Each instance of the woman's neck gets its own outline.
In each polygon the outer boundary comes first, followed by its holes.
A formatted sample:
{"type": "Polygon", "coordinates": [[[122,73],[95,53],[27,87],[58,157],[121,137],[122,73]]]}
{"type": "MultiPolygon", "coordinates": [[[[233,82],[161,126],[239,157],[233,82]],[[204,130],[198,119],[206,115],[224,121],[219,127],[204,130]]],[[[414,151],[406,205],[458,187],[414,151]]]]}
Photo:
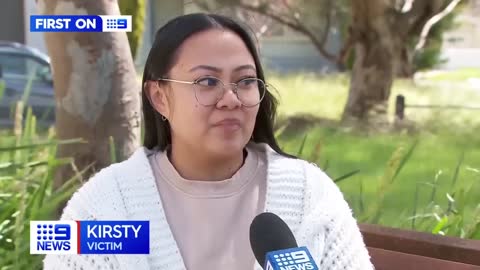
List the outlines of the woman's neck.
{"type": "Polygon", "coordinates": [[[232,155],[228,157],[210,157],[203,155],[194,155],[189,151],[180,147],[171,146],[167,150],[168,158],[177,171],[184,179],[204,181],[219,181],[231,178],[243,165],[246,154],[245,150],[235,155],[232,155]]]}

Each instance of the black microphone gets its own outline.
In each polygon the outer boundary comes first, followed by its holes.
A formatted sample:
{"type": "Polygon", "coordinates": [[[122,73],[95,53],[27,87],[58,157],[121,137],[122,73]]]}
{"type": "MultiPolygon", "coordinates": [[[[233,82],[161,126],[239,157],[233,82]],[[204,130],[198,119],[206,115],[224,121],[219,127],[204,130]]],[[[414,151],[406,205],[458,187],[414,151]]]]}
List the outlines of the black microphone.
{"type": "Polygon", "coordinates": [[[309,269],[313,270],[318,269],[314,261],[306,247],[299,247],[292,232],[286,223],[279,217],[272,213],[267,212],[260,214],[254,218],[250,227],[250,242],[252,249],[257,261],[265,269],[309,269]]]}

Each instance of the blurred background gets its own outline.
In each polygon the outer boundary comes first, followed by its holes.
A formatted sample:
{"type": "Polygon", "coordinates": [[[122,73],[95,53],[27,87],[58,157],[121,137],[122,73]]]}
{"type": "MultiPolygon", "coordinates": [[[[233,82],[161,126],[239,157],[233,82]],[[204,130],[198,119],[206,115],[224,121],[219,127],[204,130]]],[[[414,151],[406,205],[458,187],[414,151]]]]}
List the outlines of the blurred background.
{"type": "MultiPolygon", "coordinates": [[[[133,32],[128,33],[129,54],[119,54],[131,60],[132,72],[121,76],[136,81],[136,87],[123,87],[122,93],[139,93],[144,64],[157,29],[175,16],[198,12],[211,12],[230,16],[246,24],[257,38],[260,54],[267,71],[266,80],[275,87],[279,105],[276,127],[277,137],[285,150],[317,164],[331,176],[343,192],[359,222],[470,239],[480,239],[480,103],[480,0],[371,0],[365,1],[331,0],[281,0],[277,1],[209,0],[186,1],[170,0],[120,0],[117,7],[103,9],[114,14],[133,15],[133,32]]],[[[96,118],[89,127],[81,118],[67,118],[68,110],[62,111],[57,102],[67,91],[77,91],[90,96],[72,95],[83,103],[93,102],[100,93],[79,88],[59,89],[53,85],[65,85],[64,79],[53,76],[55,67],[62,67],[66,56],[56,54],[57,40],[29,30],[29,16],[40,12],[34,0],[9,0],[0,2],[0,255],[10,254],[5,269],[17,262],[29,245],[18,239],[25,239],[29,220],[55,217],[60,205],[93,173],[113,162],[122,161],[139,142],[129,142],[124,139],[128,134],[103,132],[82,133],[85,127],[98,130],[108,123],[106,115],[96,118]],[[105,145],[100,153],[89,151],[93,137],[105,145]]],[[[67,67],[67,71],[86,80],[95,81],[95,76],[67,67]]],[[[97,14],[99,7],[88,9],[89,1],[84,1],[85,9],[91,14],[97,14]]],[[[95,65],[92,70],[110,66],[95,65]]]]}

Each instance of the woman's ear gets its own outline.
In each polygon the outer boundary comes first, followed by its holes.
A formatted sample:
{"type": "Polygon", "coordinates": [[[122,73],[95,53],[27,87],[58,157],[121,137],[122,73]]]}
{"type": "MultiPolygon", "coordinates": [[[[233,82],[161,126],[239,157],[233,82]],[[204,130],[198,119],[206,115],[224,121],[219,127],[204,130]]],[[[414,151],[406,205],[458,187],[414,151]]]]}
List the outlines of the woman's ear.
{"type": "Polygon", "coordinates": [[[166,86],[164,87],[160,86],[157,81],[147,81],[144,85],[144,90],[145,88],[147,98],[149,99],[150,103],[154,109],[167,119],[169,118],[170,106],[167,96],[167,91],[166,86]]]}

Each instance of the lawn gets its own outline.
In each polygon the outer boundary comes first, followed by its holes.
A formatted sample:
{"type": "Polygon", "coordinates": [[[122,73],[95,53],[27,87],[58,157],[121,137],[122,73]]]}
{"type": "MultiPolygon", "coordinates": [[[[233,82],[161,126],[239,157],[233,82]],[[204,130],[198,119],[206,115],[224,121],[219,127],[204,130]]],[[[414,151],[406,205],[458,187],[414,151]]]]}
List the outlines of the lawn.
{"type": "MultiPolygon", "coordinates": [[[[270,80],[276,87],[280,101],[279,112],[281,118],[307,114],[312,116],[305,120],[309,125],[294,123],[278,136],[281,144],[288,152],[297,153],[305,137],[304,147],[301,157],[314,161],[334,179],[358,170],[356,174],[337,182],[353,209],[355,214],[361,221],[378,223],[389,226],[415,229],[425,231],[433,231],[448,209],[451,228],[439,231],[450,235],[465,236],[465,231],[471,228],[474,221],[480,221],[480,197],[474,195],[480,193],[480,121],[480,111],[438,110],[407,109],[406,116],[417,124],[418,129],[414,132],[369,133],[347,129],[336,123],[340,118],[348,90],[348,78],[343,75],[325,77],[302,74],[304,75],[281,76],[270,75],[270,80]],[[405,155],[416,141],[416,146],[392,183],[384,179],[391,179],[391,166],[399,156],[405,155]],[[379,217],[375,219],[368,218],[369,208],[378,207],[379,217]],[[409,217],[427,213],[428,218],[417,218],[414,222],[409,217]],[[449,195],[455,201],[449,202],[449,195]]],[[[461,81],[445,81],[449,85],[456,85],[460,87],[436,87],[438,80],[423,79],[419,81],[396,81],[392,92],[390,115],[393,115],[393,102],[397,94],[405,95],[407,102],[422,104],[448,104],[480,106],[480,90],[466,85],[461,81]]],[[[459,78],[459,74],[444,75],[444,77],[459,78]]],[[[475,238],[480,238],[480,234],[476,234],[475,238]]]]}
{"type": "MultiPolygon", "coordinates": [[[[348,94],[349,78],[345,75],[320,76],[315,74],[301,74],[288,76],[271,74],[267,77],[267,81],[275,87],[280,104],[279,111],[280,115],[287,116],[303,113],[310,114],[318,117],[336,120],[340,119],[348,94]]],[[[407,105],[459,105],[480,108],[480,83],[475,87],[469,81],[480,80],[480,70],[475,78],[475,73],[469,69],[462,71],[420,75],[418,79],[412,80],[396,80],[391,93],[389,104],[389,116],[393,120],[395,97],[400,94],[405,96],[407,105]],[[463,77],[469,80],[457,80],[463,77]]],[[[432,110],[407,108],[406,117],[422,124],[433,122],[445,123],[449,125],[456,124],[463,126],[480,125],[479,110],[475,111],[469,110],[432,110]]]]}

